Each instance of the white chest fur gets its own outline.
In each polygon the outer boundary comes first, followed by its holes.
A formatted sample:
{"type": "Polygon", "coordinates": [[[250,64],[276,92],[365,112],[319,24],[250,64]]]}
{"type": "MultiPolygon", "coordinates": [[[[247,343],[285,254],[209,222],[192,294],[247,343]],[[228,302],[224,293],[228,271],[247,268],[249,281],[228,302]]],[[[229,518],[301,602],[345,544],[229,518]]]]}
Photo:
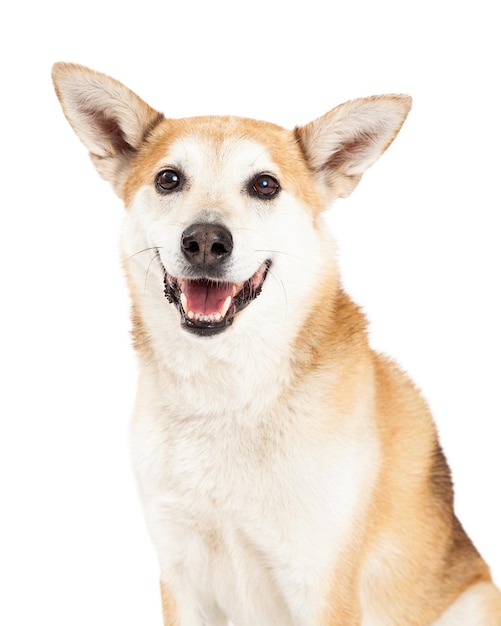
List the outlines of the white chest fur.
{"type": "MultiPolygon", "coordinates": [[[[175,590],[177,604],[188,616],[183,624],[224,624],[227,617],[239,626],[283,624],[310,624],[313,616],[321,610],[329,579],[341,549],[346,542],[355,517],[367,501],[378,462],[378,449],[375,437],[361,410],[327,431],[318,405],[312,410],[311,394],[315,394],[315,381],[308,381],[288,395],[286,403],[280,400],[279,379],[252,385],[247,379],[248,398],[221,402],[222,411],[218,414],[216,398],[206,412],[195,412],[196,399],[189,400],[189,391],[175,386],[171,394],[163,394],[157,381],[150,376],[141,380],[132,431],[133,458],[150,532],[159,557],[163,577],[175,590]],[[253,394],[258,411],[248,410],[253,394]]],[[[231,383],[225,393],[232,396],[231,383]]]]}

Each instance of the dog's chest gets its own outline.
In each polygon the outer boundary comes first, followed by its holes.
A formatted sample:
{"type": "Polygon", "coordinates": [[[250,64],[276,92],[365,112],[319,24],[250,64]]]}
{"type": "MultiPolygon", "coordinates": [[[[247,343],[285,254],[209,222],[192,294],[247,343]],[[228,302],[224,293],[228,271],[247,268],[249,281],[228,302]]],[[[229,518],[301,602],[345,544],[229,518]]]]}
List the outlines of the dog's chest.
{"type": "Polygon", "coordinates": [[[289,396],[288,407],[279,402],[268,407],[268,413],[247,423],[241,414],[179,419],[159,409],[135,416],[133,432],[133,456],[150,532],[160,558],[163,574],[183,583],[186,593],[199,604],[219,607],[227,616],[247,614],[247,621],[238,623],[290,623],[290,613],[310,619],[312,610],[317,610],[320,596],[326,592],[322,580],[328,579],[349,533],[353,522],[370,490],[377,458],[377,447],[369,434],[360,440],[358,420],[329,437],[311,430],[313,417],[303,400],[289,396]]]}

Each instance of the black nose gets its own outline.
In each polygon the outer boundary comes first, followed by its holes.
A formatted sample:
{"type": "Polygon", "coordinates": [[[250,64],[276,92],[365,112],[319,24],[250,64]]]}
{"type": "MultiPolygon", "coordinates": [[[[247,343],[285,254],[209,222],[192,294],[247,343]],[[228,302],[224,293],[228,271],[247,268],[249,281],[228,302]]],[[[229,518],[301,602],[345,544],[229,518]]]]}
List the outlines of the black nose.
{"type": "Polygon", "coordinates": [[[233,247],[233,241],[231,233],[226,227],[216,224],[209,224],[193,224],[184,231],[181,237],[181,249],[185,257],[191,265],[201,269],[214,269],[221,265],[224,260],[231,255],[233,247]]]}

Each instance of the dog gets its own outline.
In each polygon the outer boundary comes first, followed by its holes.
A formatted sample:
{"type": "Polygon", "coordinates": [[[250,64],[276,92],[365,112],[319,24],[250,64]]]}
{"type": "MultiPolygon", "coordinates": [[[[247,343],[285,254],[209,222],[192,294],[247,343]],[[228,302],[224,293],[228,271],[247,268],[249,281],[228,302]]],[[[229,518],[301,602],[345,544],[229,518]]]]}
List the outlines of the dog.
{"type": "Polygon", "coordinates": [[[411,107],[410,96],[390,95],[354,99],[310,123],[290,131],[266,122],[223,115],[169,120],[115,79],[76,64],[56,63],[52,78],[65,116],[87,149],[98,172],[110,183],[126,207],[120,250],[132,301],[133,338],[139,365],[137,397],[131,427],[132,459],[146,521],[159,561],[164,626],[367,626],[501,626],[501,595],[491,580],[489,569],[455,517],[450,473],[426,402],[410,380],[392,361],[369,348],[364,315],[341,288],[334,243],[322,223],[322,213],[335,199],[349,196],[365,172],[393,142],[411,107]]]}

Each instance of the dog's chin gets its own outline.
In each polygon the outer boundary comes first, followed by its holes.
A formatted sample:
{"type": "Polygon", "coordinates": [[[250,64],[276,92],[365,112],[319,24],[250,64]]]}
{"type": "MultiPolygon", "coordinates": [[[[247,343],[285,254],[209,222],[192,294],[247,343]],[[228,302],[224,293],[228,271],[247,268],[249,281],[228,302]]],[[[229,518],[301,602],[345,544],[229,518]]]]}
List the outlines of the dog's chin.
{"type": "Polygon", "coordinates": [[[164,270],[164,292],[166,299],[178,309],[182,328],[196,335],[205,337],[217,335],[221,333],[233,324],[236,315],[250,304],[260,294],[269,269],[271,265],[271,260],[266,260],[248,280],[240,283],[226,282],[209,278],[176,278],[164,270]]]}

